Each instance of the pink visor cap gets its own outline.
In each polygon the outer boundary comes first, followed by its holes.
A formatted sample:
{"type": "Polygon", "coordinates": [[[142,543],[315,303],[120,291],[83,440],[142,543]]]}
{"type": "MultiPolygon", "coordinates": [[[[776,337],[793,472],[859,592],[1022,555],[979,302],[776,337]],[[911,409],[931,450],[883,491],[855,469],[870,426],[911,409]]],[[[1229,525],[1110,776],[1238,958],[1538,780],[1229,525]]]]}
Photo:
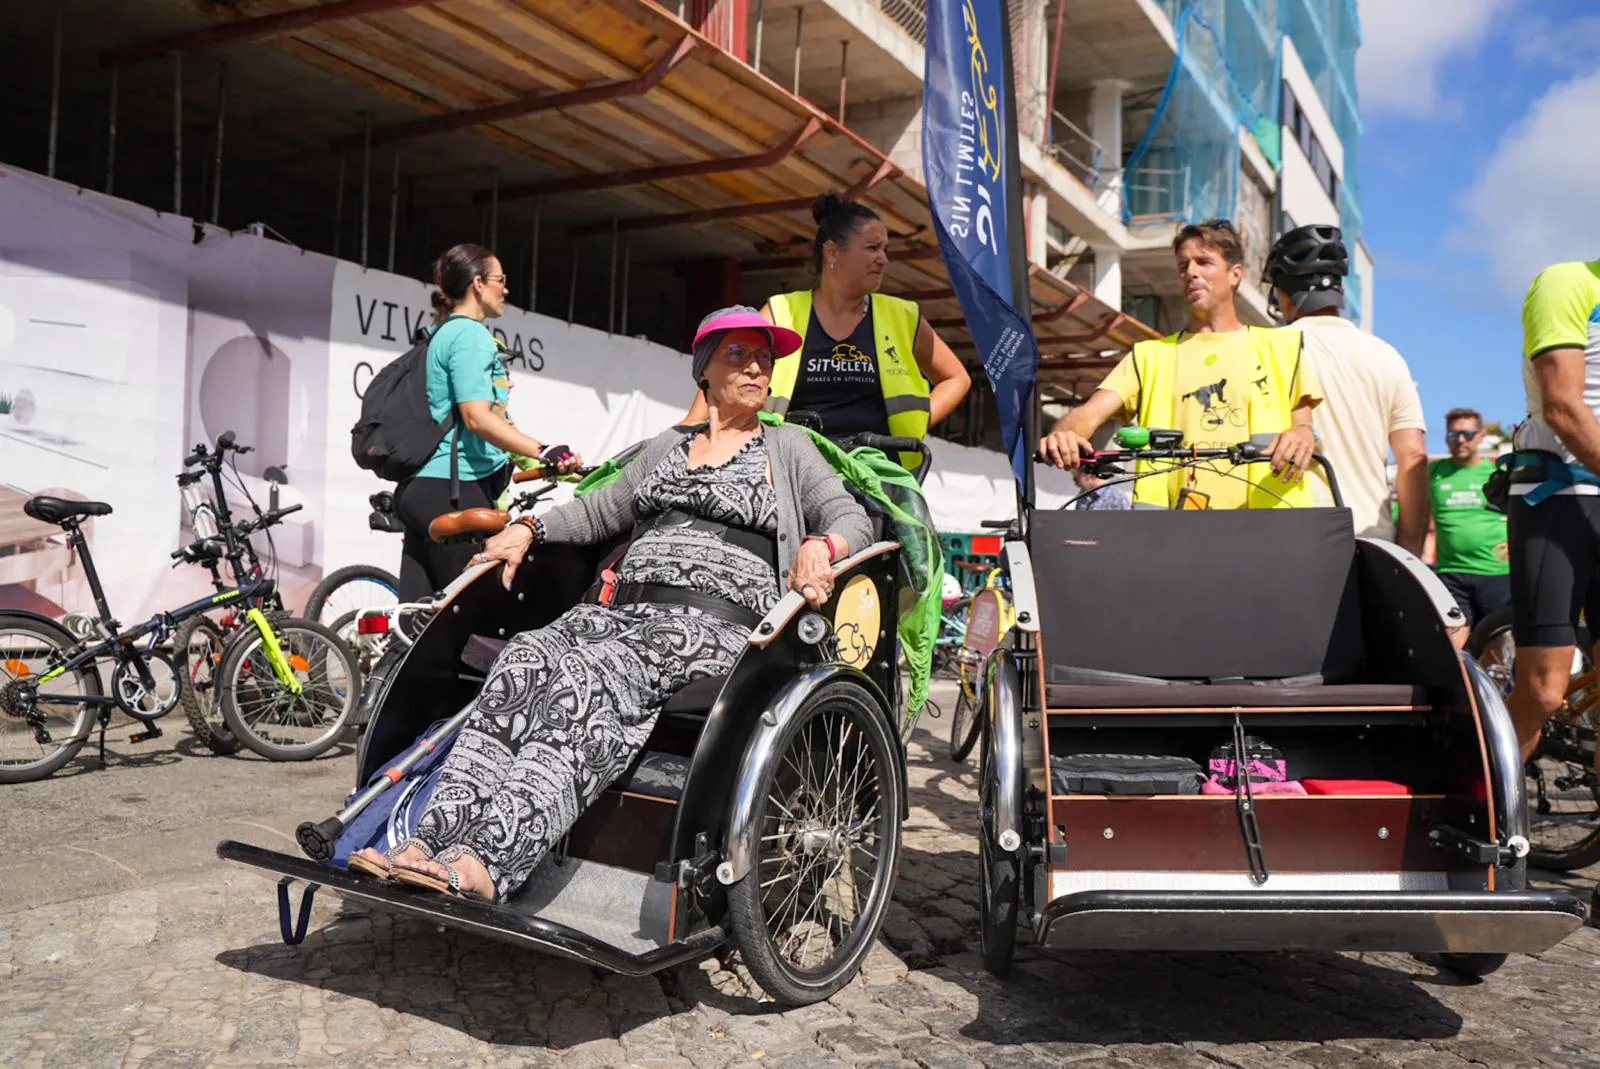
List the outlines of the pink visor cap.
{"type": "Polygon", "coordinates": [[[698,364],[701,356],[702,342],[724,331],[749,328],[762,331],[768,337],[775,357],[788,356],[801,348],[804,340],[799,333],[787,328],[775,326],[763,318],[757,309],[748,306],[738,305],[713,312],[702,320],[697,330],[692,348],[698,364]]]}

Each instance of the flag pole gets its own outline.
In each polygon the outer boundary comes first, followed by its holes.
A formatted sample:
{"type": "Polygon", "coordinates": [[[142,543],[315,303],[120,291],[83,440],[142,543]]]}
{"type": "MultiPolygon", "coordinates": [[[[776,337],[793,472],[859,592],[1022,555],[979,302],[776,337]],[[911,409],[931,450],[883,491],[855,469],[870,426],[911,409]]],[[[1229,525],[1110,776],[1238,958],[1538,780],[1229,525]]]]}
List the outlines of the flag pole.
{"type": "MultiPolygon", "coordinates": [[[[1006,177],[1008,211],[1006,220],[1012,287],[1012,305],[1027,324],[1032,325],[1032,308],[1030,285],[1030,264],[1025,223],[1020,162],[1020,148],[1009,0],[999,0],[1002,26],[1006,177]]],[[[1035,380],[1022,416],[1022,433],[1027,457],[1022,480],[1018,487],[1018,518],[1025,530],[1027,510],[1031,510],[1035,502],[1035,466],[1031,459],[1038,436],[1036,415],[1038,393],[1037,374],[1035,370],[1035,380]]]]}

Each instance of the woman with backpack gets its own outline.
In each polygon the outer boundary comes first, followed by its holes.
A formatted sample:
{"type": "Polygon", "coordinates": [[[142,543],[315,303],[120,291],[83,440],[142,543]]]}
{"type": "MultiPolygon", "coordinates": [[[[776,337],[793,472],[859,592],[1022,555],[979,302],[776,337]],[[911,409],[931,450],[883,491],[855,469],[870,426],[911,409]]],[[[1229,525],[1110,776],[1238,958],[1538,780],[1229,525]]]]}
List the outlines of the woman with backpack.
{"type": "MultiPolygon", "coordinates": [[[[433,301],[437,321],[430,334],[426,360],[427,398],[432,418],[441,424],[453,415],[454,421],[429,459],[396,489],[396,510],[405,528],[398,596],[401,601],[415,601],[447,586],[466,566],[476,550],[470,545],[441,545],[428,538],[428,525],[441,514],[467,508],[491,508],[509,482],[512,471],[510,454],[538,457],[547,449],[543,443],[513,426],[504,413],[511,383],[495,338],[483,322],[504,313],[508,290],[502,262],[488,249],[476,244],[458,244],[435,260],[433,301]],[[456,470],[452,477],[452,453],[456,470]]],[[[568,452],[559,461],[563,472],[582,466],[581,458],[568,452]]]]}

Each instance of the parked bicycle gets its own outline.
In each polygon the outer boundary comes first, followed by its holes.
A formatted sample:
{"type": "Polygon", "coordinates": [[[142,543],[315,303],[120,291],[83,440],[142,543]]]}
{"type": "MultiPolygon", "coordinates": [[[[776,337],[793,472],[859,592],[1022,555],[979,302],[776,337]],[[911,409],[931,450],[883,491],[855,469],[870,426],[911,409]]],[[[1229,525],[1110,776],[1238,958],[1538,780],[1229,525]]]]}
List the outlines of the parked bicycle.
{"type": "MultiPolygon", "coordinates": [[[[1600,863],[1600,780],[1594,769],[1597,737],[1600,733],[1600,687],[1593,662],[1593,646],[1586,628],[1580,628],[1572,674],[1562,707],[1544,724],[1535,754],[1524,764],[1530,815],[1530,864],[1550,870],[1569,871],[1600,863]]],[[[1480,664],[1506,695],[1514,684],[1516,649],[1511,630],[1511,609],[1507,607],[1485,616],[1473,629],[1466,650],[1480,664]]]]}
{"type": "Polygon", "coordinates": [[[46,616],[13,610],[0,615],[0,784],[45,779],[77,755],[98,722],[101,768],[105,763],[105,732],[116,708],[144,725],[129,741],[139,743],[163,736],[157,722],[179,705],[186,682],[177,661],[162,645],[180,624],[220,606],[245,605],[248,623],[229,643],[216,674],[224,715],[234,734],[253,749],[280,760],[310,757],[330,746],[353,702],[355,684],[351,657],[325,628],[302,621],[270,620],[258,605],[272,593],[273,581],[263,576],[153,617],[126,631],[112,615],[81,523],[84,518],[111,515],[111,505],[41,496],[30,499],[23,509],[33,519],[61,526],[84,569],[97,610],[99,641],[85,641],[46,616]],[[100,662],[112,662],[109,696],[102,682],[100,662]],[[274,728],[279,719],[303,734],[285,738],[274,728]],[[268,719],[260,710],[285,715],[268,719]]]}
{"type": "MultiPolygon", "coordinates": [[[[356,628],[357,617],[364,611],[392,606],[398,601],[398,578],[388,570],[374,565],[356,564],[337,569],[323,578],[309,595],[302,614],[305,619],[316,621],[330,627],[355,653],[363,676],[369,672],[382,650],[362,638],[356,628]]],[[[393,491],[384,490],[370,496],[369,528],[386,533],[403,533],[403,527],[395,513],[393,491]]]]}
{"type": "MultiPolygon", "coordinates": [[[[1009,582],[1002,568],[989,568],[985,576],[984,585],[973,594],[967,611],[964,641],[957,659],[958,695],[951,719],[949,742],[951,760],[961,762],[967,758],[981,733],[982,722],[979,714],[982,704],[978,691],[985,662],[991,652],[999,646],[1015,622],[1015,610],[1009,595],[1009,582]]],[[[987,527],[1001,526],[1012,527],[1010,521],[984,521],[987,527]]]]}
{"type": "MultiPolygon", "coordinates": [[[[184,471],[176,478],[195,540],[172,554],[174,561],[205,566],[218,594],[267,575],[251,536],[264,531],[271,547],[270,529],[303,506],[296,505],[257,514],[254,520],[236,522],[229,504],[224,474],[230,456],[250,453],[253,447],[238,445],[233,431],[224,431],[213,448],[198,443],[184,461],[184,471]],[[202,485],[210,479],[210,497],[202,485]]],[[[179,696],[193,735],[210,750],[223,755],[235,753],[241,744],[223,718],[214,679],[228,640],[249,622],[246,613],[252,606],[271,616],[284,613],[275,583],[252,598],[231,601],[218,618],[198,614],[179,623],[172,646],[187,683],[179,696]]]]}

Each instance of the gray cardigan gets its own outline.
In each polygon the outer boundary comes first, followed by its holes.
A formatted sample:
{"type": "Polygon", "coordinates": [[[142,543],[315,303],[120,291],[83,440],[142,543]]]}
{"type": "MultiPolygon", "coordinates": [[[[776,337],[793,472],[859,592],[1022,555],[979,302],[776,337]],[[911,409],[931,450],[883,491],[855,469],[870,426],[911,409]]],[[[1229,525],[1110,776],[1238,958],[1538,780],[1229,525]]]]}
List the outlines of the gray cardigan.
{"type": "MultiPolygon", "coordinates": [[[[850,555],[862,550],[872,541],[871,527],[865,512],[802,429],[782,425],[770,425],[763,428],[777,499],[777,555],[780,589],[787,589],[790,570],[803,537],[808,534],[834,533],[846,538],[850,555]]],[[[698,430],[672,428],[653,439],[613,482],[599,490],[542,513],[548,542],[594,544],[631,530],[638,518],[632,503],[639,483],[673,449],[698,430]]]]}

